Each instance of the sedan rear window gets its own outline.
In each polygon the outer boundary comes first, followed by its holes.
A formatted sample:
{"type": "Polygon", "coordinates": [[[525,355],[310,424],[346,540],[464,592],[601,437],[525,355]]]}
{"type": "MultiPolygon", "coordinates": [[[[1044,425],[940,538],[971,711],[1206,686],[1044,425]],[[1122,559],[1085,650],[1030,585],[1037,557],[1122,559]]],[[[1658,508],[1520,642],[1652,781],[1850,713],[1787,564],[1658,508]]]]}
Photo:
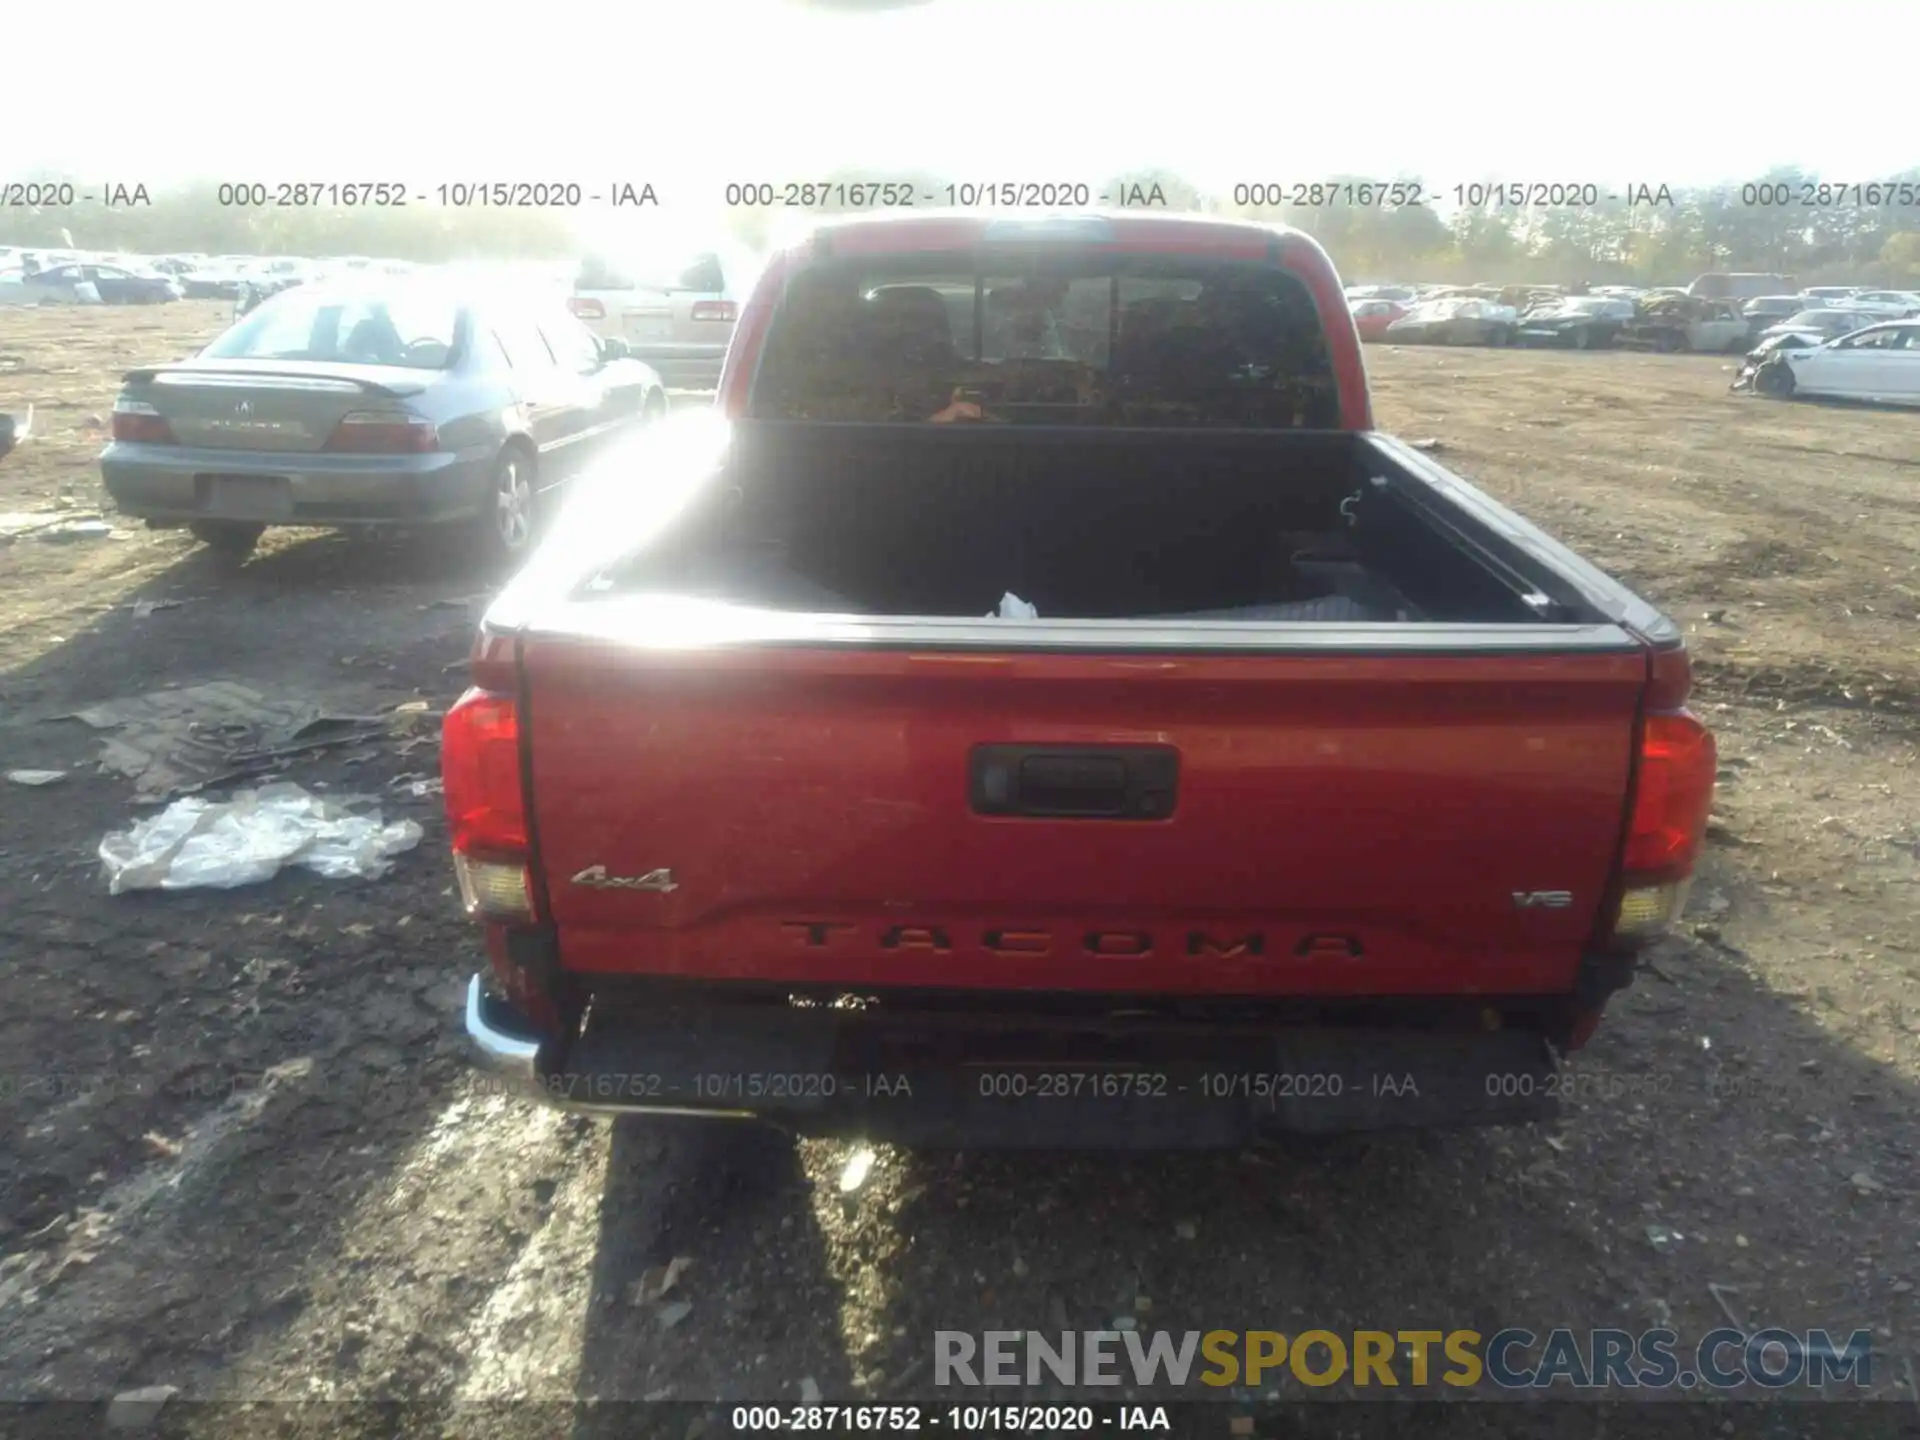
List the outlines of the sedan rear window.
{"type": "Polygon", "coordinates": [[[459,332],[459,307],[451,301],[437,296],[414,295],[377,297],[328,295],[298,288],[267,301],[202,352],[211,358],[333,362],[398,366],[412,369],[441,370],[451,364],[459,332]]]}
{"type": "Polygon", "coordinates": [[[623,264],[598,255],[586,257],[575,278],[575,293],[641,289],[719,293],[726,285],[720,258],[711,252],[681,256],[623,264]]]}
{"type": "Polygon", "coordinates": [[[794,277],[773,320],[748,410],[755,418],[876,423],[984,422],[1236,428],[1334,428],[1338,422],[1337,390],[1321,322],[1310,293],[1294,275],[1273,266],[1169,256],[1021,259],[918,255],[823,262],[794,277]]]}

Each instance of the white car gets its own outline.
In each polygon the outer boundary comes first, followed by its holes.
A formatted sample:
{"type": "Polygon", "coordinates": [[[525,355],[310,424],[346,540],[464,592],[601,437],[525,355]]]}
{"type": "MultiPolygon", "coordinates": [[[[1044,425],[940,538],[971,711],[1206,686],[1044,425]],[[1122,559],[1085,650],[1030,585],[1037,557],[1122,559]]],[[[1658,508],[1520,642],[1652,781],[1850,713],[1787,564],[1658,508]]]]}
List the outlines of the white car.
{"type": "Polygon", "coordinates": [[[1756,391],[1775,396],[1808,395],[1861,400],[1890,404],[1920,406],[1920,319],[1876,324],[1813,348],[1778,351],[1754,376],[1756,391]]]}
{"type": "Polygon", "coordinates": [[[1858,306],[1882,309],[1892,312],[1888,318],[1904,318],[1920,314],[1920,296],[1912,292],[1893,290],[1867,290],[1853,295],[1847,303],[1858,306]]]}
{"type": "Polygon", "coordinates": [[[575,277],[570,305],[575,316],[603,338],[624,340],[631,354],[653,368],[674,389],[711,390],[717,383],[739,311],[755,281],[761,263],[743,250],[720,247],[628,265],[601,255],[587,256],[575,277]]]}

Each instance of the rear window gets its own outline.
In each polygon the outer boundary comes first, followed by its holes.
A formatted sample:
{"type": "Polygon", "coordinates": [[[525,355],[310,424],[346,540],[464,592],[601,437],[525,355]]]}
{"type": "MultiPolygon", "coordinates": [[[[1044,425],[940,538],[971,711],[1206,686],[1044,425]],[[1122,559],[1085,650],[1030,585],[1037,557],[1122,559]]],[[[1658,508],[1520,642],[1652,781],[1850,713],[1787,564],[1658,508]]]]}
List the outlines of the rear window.
{"type": "Polygon", "coordinates": [[[634,263],[622,263],[603,256],[590,256],[583,261],[575,279],[575,292],[647,289],[717,294],[725,289],[726,281],[719,255],[711,253],[634,263]]]}
{"type": "Polygon", "coordinates": [[[279,295],[252,312],[202,353],[211,358],[304,361],[389,365],[428,370],[444,369],[451,363],[458,338],[460,308],[449,299],[433,295],[331,296],[298,289],[279,295]]]}
{"type": "Polygon", "coordinates": [[[1082,256],[1079,262],[999,261],[982,270],[974,258],[913,256],[824,262],[794,277],[773,320],[748,411],[754,418],[879,423],[981,422],[1244,428],[1337,428],[1338,390],[1318,313],[1305,286],[1288,272],[1265,265],[1158,256],[1082,256]]]}

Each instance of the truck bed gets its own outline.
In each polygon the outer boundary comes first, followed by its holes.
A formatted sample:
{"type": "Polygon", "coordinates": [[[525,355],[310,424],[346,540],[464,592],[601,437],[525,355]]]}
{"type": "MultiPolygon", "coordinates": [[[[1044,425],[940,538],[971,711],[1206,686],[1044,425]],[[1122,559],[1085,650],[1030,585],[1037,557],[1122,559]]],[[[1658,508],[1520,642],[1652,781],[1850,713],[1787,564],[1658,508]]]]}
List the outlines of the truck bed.
{"type": "Polygon", "coordinates": [[[1398,623],[1418,621],[1525,622],[1541,618],[1534,584],[1518,584],[1460,538],[1439,535],[1406,504],[1412,487],[1391,488],[1395,462],[1360,436],[1330,432],[1224,432],[921,428],[760,424],[739,426],[724,467],[689,515],[619,567],[608,584],[621,594],[670,593],[790,611],[872,616],[977,618],[992,613],[1007,592],[1034,604],[1041,619],[1213,619],[1398,623]]]}

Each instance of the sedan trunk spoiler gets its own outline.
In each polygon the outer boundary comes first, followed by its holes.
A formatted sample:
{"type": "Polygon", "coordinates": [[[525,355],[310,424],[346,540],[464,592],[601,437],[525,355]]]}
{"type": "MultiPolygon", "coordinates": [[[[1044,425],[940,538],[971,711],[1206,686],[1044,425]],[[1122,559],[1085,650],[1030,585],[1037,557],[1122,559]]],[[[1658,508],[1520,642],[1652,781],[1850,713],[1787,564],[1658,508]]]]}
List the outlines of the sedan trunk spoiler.
{"type": "Polygon", "coordinates": [[[245,368],[224,369],[198,366],[155,366],[127,371],[123,378],[126,383],[184,383],[293,389],[352,389],[368,394],[397,399],[419,394],[426,386],[418,381],[390,384],[373,381],[360,376],[316,373],[307,371],[245,368]]]}

